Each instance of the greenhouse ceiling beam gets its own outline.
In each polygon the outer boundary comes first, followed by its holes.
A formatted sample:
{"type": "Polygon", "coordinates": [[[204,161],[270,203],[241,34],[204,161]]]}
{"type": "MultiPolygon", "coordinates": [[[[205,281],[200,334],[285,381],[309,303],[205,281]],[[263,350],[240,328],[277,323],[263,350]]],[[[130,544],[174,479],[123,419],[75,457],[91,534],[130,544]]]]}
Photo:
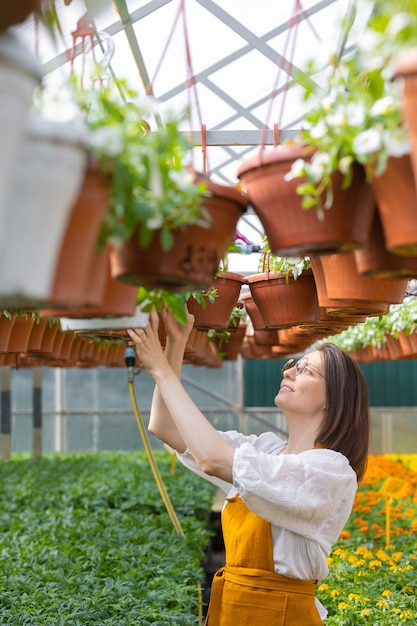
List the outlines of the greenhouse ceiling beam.
{"type": "MultiPolygon", "coordinates": [[[[134,24],[141,19],[173,1],[174,0],[153,0],[142,7],[127,15],[124,21],[120,19],[101,30],[111,36],[117,34],[128,26],[134,24]]],[[[70,57],[71,49],[68,49],[59,54],[43,65],[44,71],[49,72],[58,68],[67,63],[70,57]]],[[[82,44],[77,44],[75,51],[76,56],[82,53],[82,44]]],[[[91,0],[85,0],[87,9],[91,3],[91,0]]]]}
{"type": "MultiPolygon", "coordinates": [[[[247,28],[240,22],[234,18],[220,7],[217,3],[212,0],[197,0],[197,2],[221,21],[242,38],[247,41],[251,48],[257,50],[263,55],[284,71],[298,83],[318,93],[324,92],[323,90],[308,74],[297,67],[289,60],[268,45],[264,40],[264,38],[256,36],[254,32],[247,28]]],[[[308,11],[303,12],[299,17],[299,21],[306,19],[315,12],[324,8],[336,0],[326,0],[318,5],[317,9],[313,11],[314,7],[308,11]]],[[[291,29],[291,19],[289,22],[281,26],[281,30],[285,31],[291,29]]]]}
{"type": "MultiPolygon", "coordinates": [[[[132,55],[140,76],[144,89],[148,87],[150,80],[137,38],[132,25],[130,21],[131,17],[127,5],[126,0],[113,0],[119,14],[121,21],[124,26],[124,32],[129,44],[132,55]]],[[[152,90],[149,95],[153,95],[152,90]]]]}
{"type": "MultiPolygon", "coordinates": [[[[194,78],[196,82],[205,84],[208,77],[250,52],[255,48],[275,63],[277,63],[279,55],[266,43],[286,31],[287,27],[286,23],[275,28],[259,38],[245,28],[248,38],[236,30],[248,43],[195,75],[194,78]]],[[[180,94],[184,89],[184,84],[180,83],[165,93],[157,95],[160,101],[166,101],[180,94]]],[[[312,7],[305,12],[310,16],[332,4],[338,0],[323,0],[312,7]]],[[[222,10],[218,7],[218,11],[215,14],[217,18],[234,30],[231,24],[231,17],[223,11],[222,17],[216,14],[222,10]]],[[[210,11],[209,6],[213,8],[217,7],[212,1],[208,7],[205,3],[207,0],[196,0],[205,8],[210,11]]],[[[240,23],[234,20],[236,24],[240,23]]],[[[243,30],[243,25],[240,25],[243,30]]],[[[270,93],[267,97],[270,98],[270,93]]],[[[301,74],[306,75],[302,72],[301,74]]]]}
{"type": "MultiPolygon", "coordinates": [[[[270,129],[265,130],[206,130],[206,146],[239,146],[274,145],[274,132],[270,129]]],[[[297,129],[282,129],[279,135],[280,143],[289,140],[293,140],[298,136],[300,131],[297,129]]],[[[191,139],[196,145],[201,145],[201,131],[184,131],[184,134],[191,135],[191,139]]]]}

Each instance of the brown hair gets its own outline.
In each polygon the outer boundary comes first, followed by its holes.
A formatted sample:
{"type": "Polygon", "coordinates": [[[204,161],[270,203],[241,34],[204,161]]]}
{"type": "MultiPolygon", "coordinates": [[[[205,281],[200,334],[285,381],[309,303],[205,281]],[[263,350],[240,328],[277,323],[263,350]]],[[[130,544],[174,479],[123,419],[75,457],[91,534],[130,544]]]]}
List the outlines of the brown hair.
{"type": "Polygon", "coordinates": [[[354,360],[346,353],[333,344],[325,343],[317,348],[324,355],[326,386],[326,407],[324,417],[315,444],[340,452],[346,456],[360,481],[366,468],[368,454],[370,422],[369,415],[369,403],[367,382],[362,372],[354,360]]]}

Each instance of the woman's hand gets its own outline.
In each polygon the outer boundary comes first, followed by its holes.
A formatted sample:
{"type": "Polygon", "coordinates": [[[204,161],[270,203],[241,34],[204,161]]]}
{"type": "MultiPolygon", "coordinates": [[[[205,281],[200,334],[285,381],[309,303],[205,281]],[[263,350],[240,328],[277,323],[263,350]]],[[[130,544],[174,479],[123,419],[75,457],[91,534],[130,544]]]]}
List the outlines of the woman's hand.
{"type": "Polygon", "coordinates": [[[193,328],[195,317],[186,310],[187,319],[185,326],[177,321],[168,307],[164,307],[159,314],[159,316],[163,324],[167,334],[167,338],[173,342],[177,342],[183,340],[186,342],[193,328]]]}
{"type": "Polygon", "coordinates": [[[146,328],[132,329],[127,329],[127,332],[131,339],[134,341],[139,358],[143,366],[150,374],[160,368],[168,364],[164,355],[158,334],[159,316],[154,310],[149,314],[149,321],[146,328]]]}

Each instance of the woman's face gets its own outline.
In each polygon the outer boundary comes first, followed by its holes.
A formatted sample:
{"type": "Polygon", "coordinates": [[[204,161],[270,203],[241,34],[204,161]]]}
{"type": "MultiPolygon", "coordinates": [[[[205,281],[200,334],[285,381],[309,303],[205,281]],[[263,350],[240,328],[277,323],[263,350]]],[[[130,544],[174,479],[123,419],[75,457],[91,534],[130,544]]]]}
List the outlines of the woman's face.
{"type": "Polygon", "coordinates": [[[326,402],[326,386],[324,360],[322,352],[318,351],[314,351],[294,362],[288,369],[283,368],[283,377],[278,394],[276,396],[274,402],[284,413],[288,411],[313,414],[318,412],[323,413],[326,402]]]}

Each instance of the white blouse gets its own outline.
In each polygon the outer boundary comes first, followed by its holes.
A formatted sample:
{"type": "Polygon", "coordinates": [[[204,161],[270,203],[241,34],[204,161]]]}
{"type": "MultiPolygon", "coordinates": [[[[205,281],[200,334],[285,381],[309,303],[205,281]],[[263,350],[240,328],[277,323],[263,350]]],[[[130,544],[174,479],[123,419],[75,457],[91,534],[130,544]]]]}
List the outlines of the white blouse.
{"type": "MultiPolygon", "coordinates": [[[[230,498],[238,492],[249,509],[271,523],[275,571],[282,575],[295,578],[321,580],[329,573],[326,559],[350,515],[357,488],[357,477],[345,456],[332,450],[319,448],[296,454],[278,454],[285,446],[286,442],[270,431],[259,435],[244,435],[235,431],[220,432],[226,443],[236,450],[233,465],[233,484],[206,474],[201,471],[188,450],[177,457],[189,469],[217,485],[230,498]]],[[[319,611],[323,619],[326,612],[320,604],[319,611]]]]}

